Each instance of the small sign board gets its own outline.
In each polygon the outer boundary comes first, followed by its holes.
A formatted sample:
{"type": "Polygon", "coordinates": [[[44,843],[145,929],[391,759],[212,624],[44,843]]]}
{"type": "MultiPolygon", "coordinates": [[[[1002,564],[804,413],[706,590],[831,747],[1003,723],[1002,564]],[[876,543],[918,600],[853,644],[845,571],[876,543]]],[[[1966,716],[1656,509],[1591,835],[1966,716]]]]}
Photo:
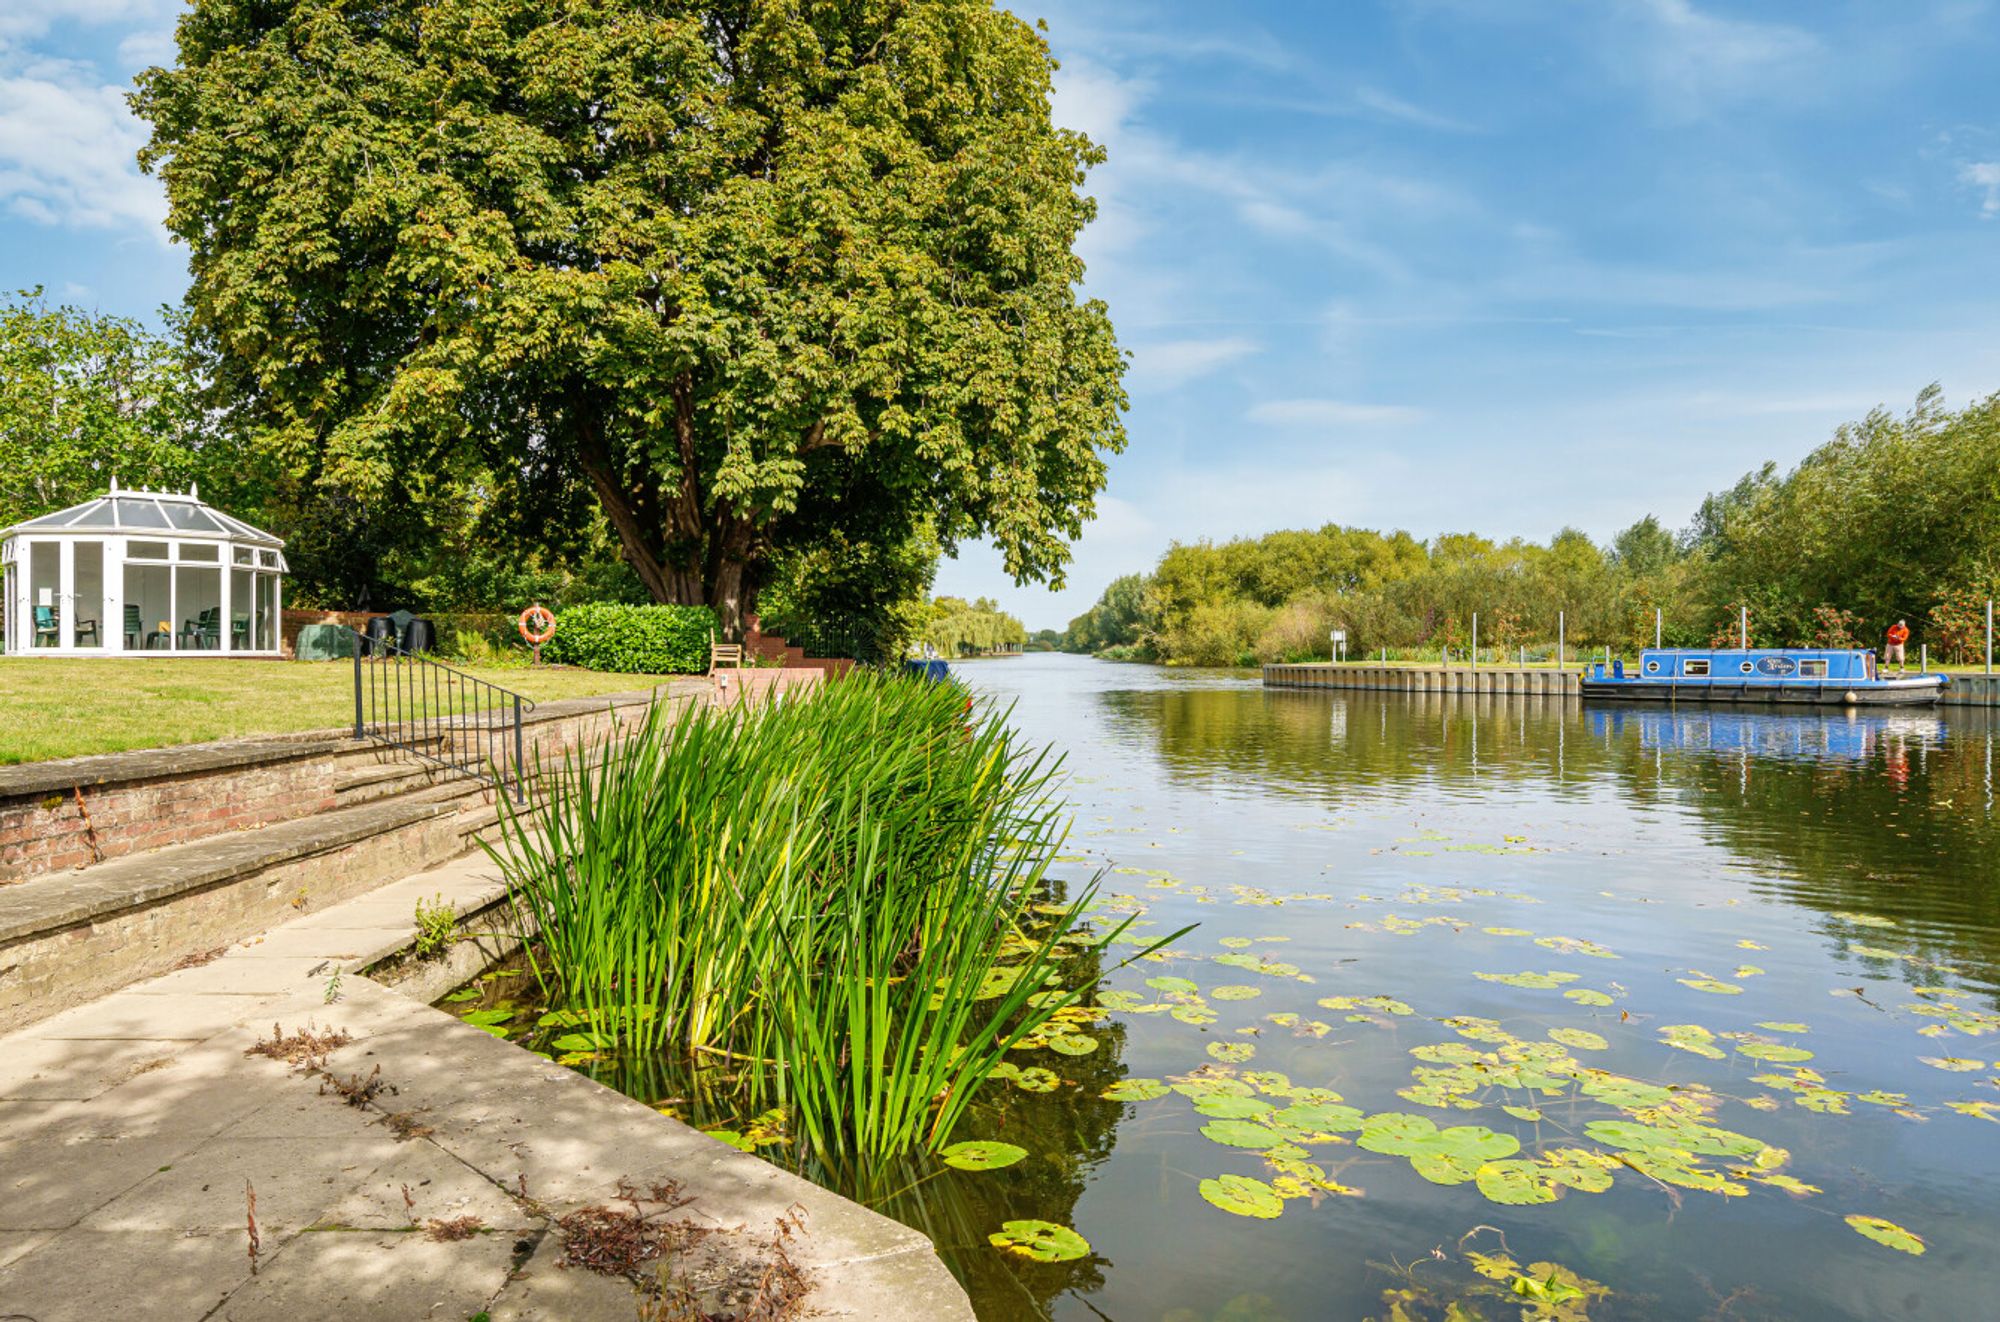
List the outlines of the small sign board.
{"type": "Polygon", "coordinates": [[[1344,643],[1348,640],[1345,630],[1336,630],[1331,633],[1331,641],[1337,644],[1344,643]]]}

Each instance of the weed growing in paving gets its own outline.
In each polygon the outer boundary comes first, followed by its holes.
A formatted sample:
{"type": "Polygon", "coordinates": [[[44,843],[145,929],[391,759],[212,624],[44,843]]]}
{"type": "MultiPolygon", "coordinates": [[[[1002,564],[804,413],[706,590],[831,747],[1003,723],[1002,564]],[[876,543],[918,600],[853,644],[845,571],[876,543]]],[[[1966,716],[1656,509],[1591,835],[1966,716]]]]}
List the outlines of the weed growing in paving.
{"type": "Polygon", "coordinates": [[[443,957],[456,939],[457,914],[454,907],[444,901],[440,892],[428,903],[419,898],[415,906],[414,956],[421,961],[443,957]]]}

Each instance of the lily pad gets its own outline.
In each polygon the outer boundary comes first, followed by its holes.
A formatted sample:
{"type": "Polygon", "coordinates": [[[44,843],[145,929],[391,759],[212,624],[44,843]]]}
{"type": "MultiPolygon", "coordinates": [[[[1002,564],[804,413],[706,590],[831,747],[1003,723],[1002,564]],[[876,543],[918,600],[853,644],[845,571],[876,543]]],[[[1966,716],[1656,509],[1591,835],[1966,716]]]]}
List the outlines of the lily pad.
{"type": "Polygon", "coordinates": [[[1603,992],[1587,988],[1573,988],[1563,992],[1564,997],[1578,1004],[1593,1007],[1607,1007],[1615,1003],[1611,996],[1603,992]]]}
{"type": "Polygon", "coordinates": [[[1015,1086],[1025,1091],[1040,1093],[1053,1092],[1061,1085],[1061,1079],[1054,1072],[1042,1067],[1027,1067],[1019,1070],[1012,1080],[1015,1086]]]}
{"type": "Polygon", "coordinates": [[[1658,1031],[1663,1041],[1669,1046],[1712,1059],[1723,1059],[1727,1053],[1714,1045],[1715,1035],[1708,1029],[1699,1025],[1686,1024],[1662,1026],[1658,1031]]]}
{"type": "Polygon", "coordinates": [[[1223,1001],[1241,1001],[1259,997],[1262,993],[1259,987],[1244,985],[1224,985],[1212,989],[1208,995],[1213,999],[1223,1001]]]}
{"type": "Polygon", "coordinates": [[[1783,1021],[1760,1021],[1757,1026],[1771,1032],[1798,1034],[1810,1032],[1809,1027],[1803,1023],[1783,1021]]]}
{"type": "Polygon", "coordinates": [[[1228,1063],[1241,1063],[1249,1060],[1255,1056],[1255,1048],[1253,1044],[1246,1042],[1217,1041],[1209,1043],[1206,1048],[1207,1054],[1216,1060],[1228,1063]]]}
{"type": "Polygon", "coordinates": [[[1284,1135],[1265,1125],[1243,1120],[1216,1120],[1202,1127],[1201,1134],[1210,1141],[1226,1146],[1254,1150],[1263,1150],[1279,1146],[1286,1141],[1284,1135]]]}
{"type": "Polygon", "coordinates": [[[464,988],[448,995],[443,998],[445,1003],[462,1003],[479,999],[483,993],[475,988],[464,988]]]}
{"type": "Polygon", "coordinates": [[[1921,1062],[1931,1067],[1950,1072],[1970,1072],[1985,1068],[1985,1063],[1977,1060],[1953,1057],[1918,1057],[1921,1062]]]}
{"type": "Polygon", "coordinates": [[[1162,992],[1189,995],[1199,994],[1199,986],[1188,978],[1162,975],[1147,979],[1146,986],[1162,992]]]}
{"type": "Polygon", "coordinates": [[[1152,1100],[1167,1095],[1170,1090],[1163,1082],[1149,1078],[1127,1078],[1109,1085],[1099,1095],[1105,1099],[1123,1102],[1134,1102],[1152,1100]]]}
{"type": "Polygon", "coordinates": [[[1722,981],[1706,975],[1700,975],[1693,978],[1681,978],[1676,980],[1684,985],[1696,990],[1713,994],[1730,995],[1741,994],[1742,987],[1722,981]]]}
{"type": "Polygon", "coordinates": [[[1481,1194],[1491,1201],[1507,1205],[1532,1205],[1554,1202],[1561,1196],[1562,1188],[1549,1179],[1544,1168],[1537,1162],[1525,1160],[1507,1160],[1482,1164],[1476,1171],[1476,1182],[1481,1194]]]}
{"type": "Polygon", "coordinates": [[[1061,1054],[1074,1057],[1087,1055],[1097,1050],[1098,1040],[1085,1034],[1069,1033],[1050,1038],[1047,1044],[1048,1048],[1061,1054]]]}
{"type": "Polygon", "coordinates": [[[1198,1099],[1195,1103],[1195,1110],[1202,1115],[1215,1119],[1232,1120],[1249,1120],[1267,1116],[1275,1110],[1272,1103],[1261,1098],[1224,1095],[1216,1095],[1198,1099]]]}
{"type": "Polygon", "coordinates": [[[1476,972],[1474,976],[1481,980],[1526,989],[1552,989],[1567,983],[1578,981],[1581,975],[1571,972],[1525,972],[1510,974],[1496,974],[1476,972]]]}
{"type": "Polygon", "coordinates": [[[603,1050],[612,1046],[612,1039],[604,1034],[592,1031],[585,1031],[566,1034],[557,1037],[550,1045],[556,1052],[583,1052],[603,1050]]]}
{"type": "Polygon", "coordinates": [[[1608,1041],[1599,1034],[1578,1028],[1556,1028],[1549,1030],[1548,1035],[1551,1040],[1573,1049],[1588,1050],[1608,1050],[1608,1041]]]}
{"type": "Polygon", "coordinates": [[[1215,1178],[1203,1179],[1199,1186],[1200,1195],[1212,1205],[1236,1215],[1264,1219],[1275,1219],[1283,1211],[1283,1200],[1271,1185],[1255,1178],[1234,1174],[1226,1174],[1215,1178]]]}
{"type": "Polygon", "coordinates": [[[1914,1233],[1886,1219],[1862,1214],[1851,1214],[1844,1218],[1847,1224],[1863,1236],[1883,1245],[1911,1255],[1922,1256],[1927,1250],[1926,1242],[1914,1233]]]}
{"type": "Polygon", "coordinates": [[[1809,1050],[1770,1042],[1750,1042],[1737,1045],[1736,1052],[1752,1059],[1774,1063],[1797,1063],[1813,1059],[1815,1053],[1809,1050]]]}
{"type": "Polygon", "coordinates": [[[980,1171],[1004,1168],[1019,1162],[1027,1156],[1026,1149],[1004,1142],[989,1140],[972,1140],[950,1144],[939,1153],[945,1164],[961,1170],[980,1171]]]}
{"type": "Polygon", "coordinates": [[[989,1233],[989,1242],[996,1247],[1039,1262],[1050,1263],[1074,1260],[1088,1255],[1091,1250],[1088,1241],[1073,1229],[1045,1221],[1024,1219],[1006,1221],[999,1232],[989,1233]]]}

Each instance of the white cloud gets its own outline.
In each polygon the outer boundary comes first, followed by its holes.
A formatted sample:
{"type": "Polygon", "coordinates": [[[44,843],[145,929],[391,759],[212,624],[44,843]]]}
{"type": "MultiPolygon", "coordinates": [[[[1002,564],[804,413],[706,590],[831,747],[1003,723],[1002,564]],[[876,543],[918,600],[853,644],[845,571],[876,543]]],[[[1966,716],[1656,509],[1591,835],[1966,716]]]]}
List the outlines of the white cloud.
{"type": "Polygon", "coordinates": [[[1135,392],[1172,390],[1258,352],[1258,343],[1245,337],[1234,336],[1212,339],[1194,339],[1143,344],[1133,348],[1133,361],[1127,376],[1127,386],[1135,392]]]}
{"type": "MultiPolygon", "coordinates": [[[[1808,67],[1822,51],[1821,43],[1808,32],[1780,24],[1725,18],[1699,9],[1689,0],[1628,0],[1630,13],[1639,20],[1636,47],[1639,66],[1651,80],[1655,93],[1669,110],[1694,118],[1716,109],[1720,102],[1797,90],[1808,67]]],[[[1619,52],[1621,62],[1633,52],[1619,52]]]]}
{"type": "Polygon", "coordinates": [[[1981,218],[1990,220],[2000,216],[2000,161],[1968,163],[1961,168],[1959,178],[1961,182],[1973,188],[1983,190],[1984,195],[1980,210],[1981,218]]]}
{"type": "Polygon", "coordinates": [[[1303,398],[1265,401],[1252,407],[1246,415],[1250,421],[1278,426],[1325,427],[1361,427],[1408,424],[1420,420],[1424,415],[1422,410],[1409,406],[1362,403],[1330,399],[1303,398]]]}
{"type": "Polygon", "coordinates": [[[1418,126],[1447,132],[1464,133],[1480,131],[1478,126],[1432,111],[1377,88],[1362,86],[1355,91],[1354,100],[1362,107],[1381,115],[1418,126]]]}
{"type": "Polygon", "coordinates": [[[87,26],[114,24],[161,26],[169,24],[173,15],[184,8],[183,0],[8,0],[0,9],[0,46],[10,39],[25,40],[43,36],[59,23],[87,26]]]}
{"type": "Polygon", "coordinates": [[[140,174],[135,159],[148,134],[125,106],[126,88],[101,82],[92,68],[69,62],[43,60],[0,71],[0,204],[21,217],[43,224],[109,229],[132,227],[147,229],[164,240],[165,199],[159,183],[140,174]]]}

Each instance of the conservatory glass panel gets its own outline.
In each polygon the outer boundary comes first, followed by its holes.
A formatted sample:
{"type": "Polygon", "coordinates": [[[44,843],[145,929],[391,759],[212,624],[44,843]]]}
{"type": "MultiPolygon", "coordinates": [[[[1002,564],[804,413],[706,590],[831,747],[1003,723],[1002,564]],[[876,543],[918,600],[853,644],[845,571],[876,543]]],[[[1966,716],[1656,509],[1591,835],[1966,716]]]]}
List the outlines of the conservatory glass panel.
{"type": "Polygon", "coordinates": [[[60,545],[52,542],[30,542],[27,547],[30,612],[32,619],[32,646],[39,648],[55,648],[60,644],[60,626],[64,603],[61,592],[59,560],[60,545]]]}
{"type": "Polygon", "coordinates": [[[220,610],[220,569],[184,566],[174,570],[176,591],[175,610],[178,626],[174,639],[174,651],[219,651],[221,633],[220,610]]]}
{"type": "Polygon", "coordinates": [[[183,561],[215,562],[219,561],[219,547],[213,543],[199,542],[184,542],[178,544],[178,558],[183,561]]]}
{"type": "Polygon", "coordinates": [[[169,558],[169,547],[166,542],[132,541],[127,544],[126,559],[131,560],[155,560],[164,561],[169,558]]]}
{"type": "Polygon", "coordinates": [[[161,506],[173,528],[181,531],[216,532],[222,531],[221,527],[202,510],[190,505],[168,502],[161,506]]]}
{"type": "Polygon", "coordinates": [[[256,647],[255,575],[247,569],[233,569],[231,573],[231,634],[227,645],[234,651],[250,650],[256,647]]]}
{"type": "Polygon", "coordinates": [[[4,599],[0,599],[0,621],[4,621],[5,629],[0,635],[0,653],[15,650],[16,646],[14,635],[18,627],[19,605],[17,593],[19,589],[18,572],[10,555],[4,563],[4,573],[0,573],[0,583],[4,583],[4,599]]]}
{"type": "Polygon", "coordinates": [[[271,574],[256,574],[255,649],[263,651],[276,651],[278,647],[279,614],[276,607],[277,577],[271,574]]]}
{"type": "Polygon", "coordinates": [[[170,568],[162,565],[128,564],[124,571],[124,602],[121,624],[126,651],[155,651],[171,648],[173,633],[170,568]]]}
{"type": "Polygon", "coordinates": [[[83,648],[100,649],[106,646],[109,629],[104,617],[105,597],[105,561],[104,544],[99,541],[84,540],[76,542],[73,549],[73,603],[74,617],[72,645],[83,648]]]}
{"type": "Polygon", "coordinates": [[[149,500],[120,499],[116,502],[118,519],[121,526],[126,528],[167,530],[170,526],[157,503],[149,500]]]}
{"type": "Polygon", "coordinates": [[[86,506],[78,516],[71,522],[71,526],[79,528],[108,529],[116,526],[112,509],[108,501],[98,501],[86,506]]]}

